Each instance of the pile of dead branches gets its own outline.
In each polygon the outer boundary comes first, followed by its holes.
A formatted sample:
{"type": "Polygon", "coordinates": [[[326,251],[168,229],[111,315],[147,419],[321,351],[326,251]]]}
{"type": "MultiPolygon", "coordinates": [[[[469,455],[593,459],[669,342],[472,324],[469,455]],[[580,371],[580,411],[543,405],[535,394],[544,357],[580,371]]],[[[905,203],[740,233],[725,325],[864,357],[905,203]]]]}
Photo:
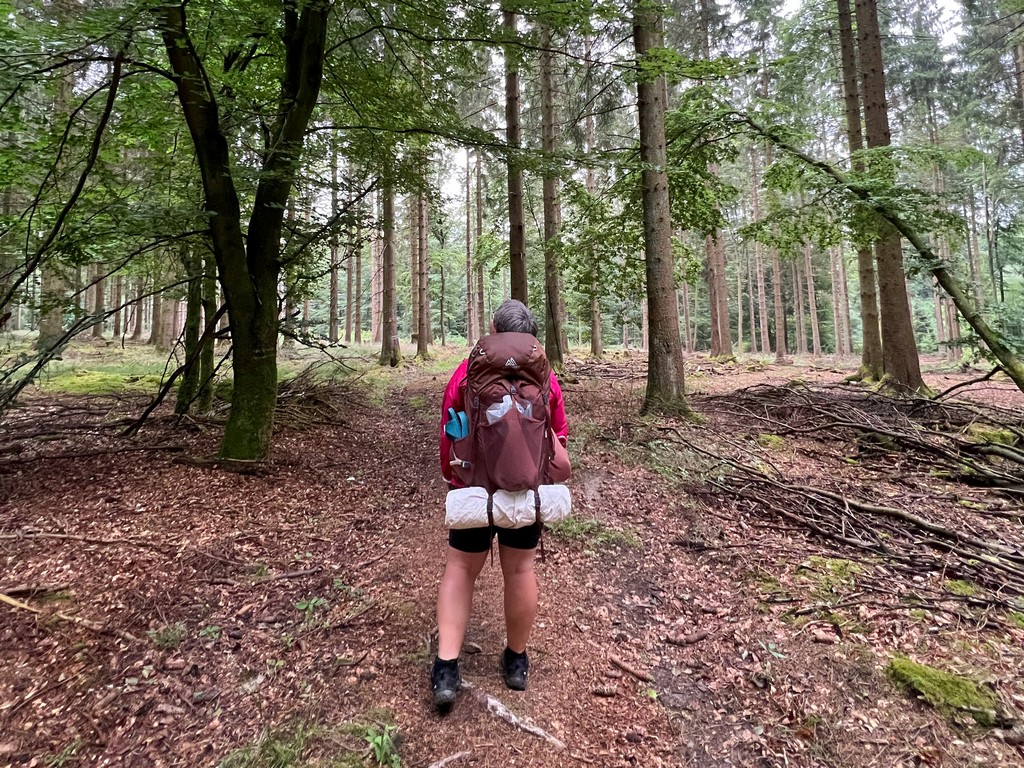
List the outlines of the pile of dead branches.
{"type": "Polygon", "coordinates": [[[898,398],[846,386],[818,387],[783,387],[759,385],[724,396],[703,398],[699,410],[729,415],[746,428],[780,436],[817,435],[834,443],[837,439],[850,459],[872,454],[908,455],[927,465],[930,473],[970,485],[991,487],[1012,498],[1024,499],[1024,421],[1020,412],[965,401],[945,402],[919,398],[898,398]]]}
{"type": "Polygon", "coordinates": [[[1024,592],[1024,454],[1018,446],[1024,442],[1021,414],[965,402],[949,403],[895,398],[845,387],[797,388],[758,386],[723,397],[704,398],[699,406],[705,415],[714,414],[705,427],[685,432],[671,427],[661,428],[678,450],[700,458],[704,470],[699,480],[689,483],[686,491],[714,508],[726,497],[741,514],[774,520],[879,562],[908,577],[938,576],[941,584],[955,579],[979,587],[978,593],[959,596],[963,602],[1020,611],[1024,592]],[[776,461],[772,448],[763,445],[764,434],[788,437],[817,460],[811,463],[776,461]],[[1018,445],[991,444],[977,438],[986,433],[1019,437],[1018,445]],[[830,459],[835,471],[820,471],[821,459],[830,459]],[[817,468],[814,477],[805,475],[808,466],[817,468]]]}
{"type": "Polygon", "coordinates": [[[302,430],[321,425],[347,425],[347,415],[353,408],[365,406],[365,398],[353,384],[351,373],[335,366],[318,363],[307,367],[294,377],[284,382],[279,386],[275,416],[276,423],[286,428],[302,430]]]}

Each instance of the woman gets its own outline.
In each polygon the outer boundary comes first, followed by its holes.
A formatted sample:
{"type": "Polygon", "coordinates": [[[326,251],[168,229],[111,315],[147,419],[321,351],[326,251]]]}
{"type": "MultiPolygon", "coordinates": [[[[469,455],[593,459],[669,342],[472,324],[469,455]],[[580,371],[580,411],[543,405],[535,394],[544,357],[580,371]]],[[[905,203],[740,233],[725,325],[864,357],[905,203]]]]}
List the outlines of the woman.
{"type": "MultiPolygon", "coordinates": [[[[439,587],[437,617],[439,635],[438,650],[431,673],[431,684],[435,705],[446,706],[454,701],[460,682],[458,659],[470,614],[475,581],[486,561],[493,537],[497,533],[504,586],[504,606],[507,644],[502,655],[501,664],[504,680],[510,690],[526,690],[529,665],[526,648],[537,610],[538,589],[534,567],[534,559],[541,532],[540,523],[525,528],[507,529],[490,526],[450,531],[445,570],[439,587]]],[[[511,332],[538,335],[537,323],[529,309],[521,301],[509,299],[493,313],[491,333],[511,332]]],[[[568,430],[560,385],[552,371],[548,404],[550,429],[564,447],[568,430]]],[[[468,359],[456,369],[447,386],[442,407],[442,415],[452,408],[457,412],[464,410],[463,400],[468,364],[468,359]]],[[[451,444],[442,422],[440,444],[442,474],[452,487],[460,487],[459,479],[453,475],[450,458],[451,444]]]]}

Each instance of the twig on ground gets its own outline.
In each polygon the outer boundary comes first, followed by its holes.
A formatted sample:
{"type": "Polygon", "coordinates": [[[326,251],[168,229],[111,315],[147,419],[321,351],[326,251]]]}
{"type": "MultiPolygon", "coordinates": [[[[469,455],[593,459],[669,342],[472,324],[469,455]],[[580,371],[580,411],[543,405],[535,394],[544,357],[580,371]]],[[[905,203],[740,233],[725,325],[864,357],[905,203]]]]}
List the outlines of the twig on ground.
{"type": "Polygon", "coordinates": [[[256,583],[264,583],[303,577],[316,574],[322,571],[321,567],[317,566],[313,568],[283,573],[259,579],[256,583]]]}
{"type": "Polygon", "coordinates": [[[443,768],[464,758],[472,756],[472,752],[468,751],[463,751],[448,756],[437,761],[429,765],[428,768],[443,768]]]}
{"type": "MultiPolygon", "coordinates": [[[[61,620],[76,624],[97,633],[104,634],[112,634],[133,641],[138,640],[134,636],[127,632],[120,630],[114,630],[80,617],[73,616],[56,611],[53,616],[61,620]]],[[[4,603],[16,609],[24,610],[37,615],[44,614],[41,610],[16,599],[12,598],[5,594],[0,593],[0,603],[4,603]]]]}
{"type": "Polygon", "coordinates": [[[557,750],[561,751],[566,749],[565,743],[545,730],[523,718],[519,717],[513,713],[498,699],[463,681],[463,687],[471,689],[474,695],[490,713],[503,720],[512,726],[544,740],[557,750]]]}
{"type": "Polygon", "coordinates": [[[643,672],[638,670],[617,656],[611,655],[608,660],[615,666],[642,681],[650,683],[654,682],[653,676],[649,673],[643,672]]]}

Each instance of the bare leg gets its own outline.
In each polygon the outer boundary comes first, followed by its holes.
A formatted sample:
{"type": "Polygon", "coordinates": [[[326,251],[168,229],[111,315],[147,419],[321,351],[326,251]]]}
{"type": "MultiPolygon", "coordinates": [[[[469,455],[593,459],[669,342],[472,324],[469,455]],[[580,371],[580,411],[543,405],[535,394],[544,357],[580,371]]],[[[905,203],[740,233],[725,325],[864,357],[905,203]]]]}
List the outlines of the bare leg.
{"type": "Polygon", "coordinates": [[[456,659],[460,654],[462,645],[471,610],[474,584],[487,559],[488,552],[476,553],[468,553],[449,547],[447,551],[446,565],[439,589],[437,609],[437,618],[439,635],[438,650],[438,657],[442,659],[456,659]]]}
{"type": "Polygon", "coordinates": [[[499,552],[504,581],[504,606],[508,649],[516,653],[521,653],[525,651],[537,611],[538,601],[538,589],[534,566],[536,549],[523,550],[499,545],[499,552]]]}

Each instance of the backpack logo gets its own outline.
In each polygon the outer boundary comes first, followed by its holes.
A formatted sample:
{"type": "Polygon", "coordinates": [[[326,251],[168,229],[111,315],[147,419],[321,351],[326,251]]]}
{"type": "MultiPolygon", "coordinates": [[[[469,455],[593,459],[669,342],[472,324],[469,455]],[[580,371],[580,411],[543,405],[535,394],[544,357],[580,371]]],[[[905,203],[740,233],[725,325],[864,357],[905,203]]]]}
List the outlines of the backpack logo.
{"type": "Polygon", "coordinates": [[[504,367],[509,368],[517,368],[520,366],[514,358],[515,357],[510,357],[505,363],[504,367]]]}

